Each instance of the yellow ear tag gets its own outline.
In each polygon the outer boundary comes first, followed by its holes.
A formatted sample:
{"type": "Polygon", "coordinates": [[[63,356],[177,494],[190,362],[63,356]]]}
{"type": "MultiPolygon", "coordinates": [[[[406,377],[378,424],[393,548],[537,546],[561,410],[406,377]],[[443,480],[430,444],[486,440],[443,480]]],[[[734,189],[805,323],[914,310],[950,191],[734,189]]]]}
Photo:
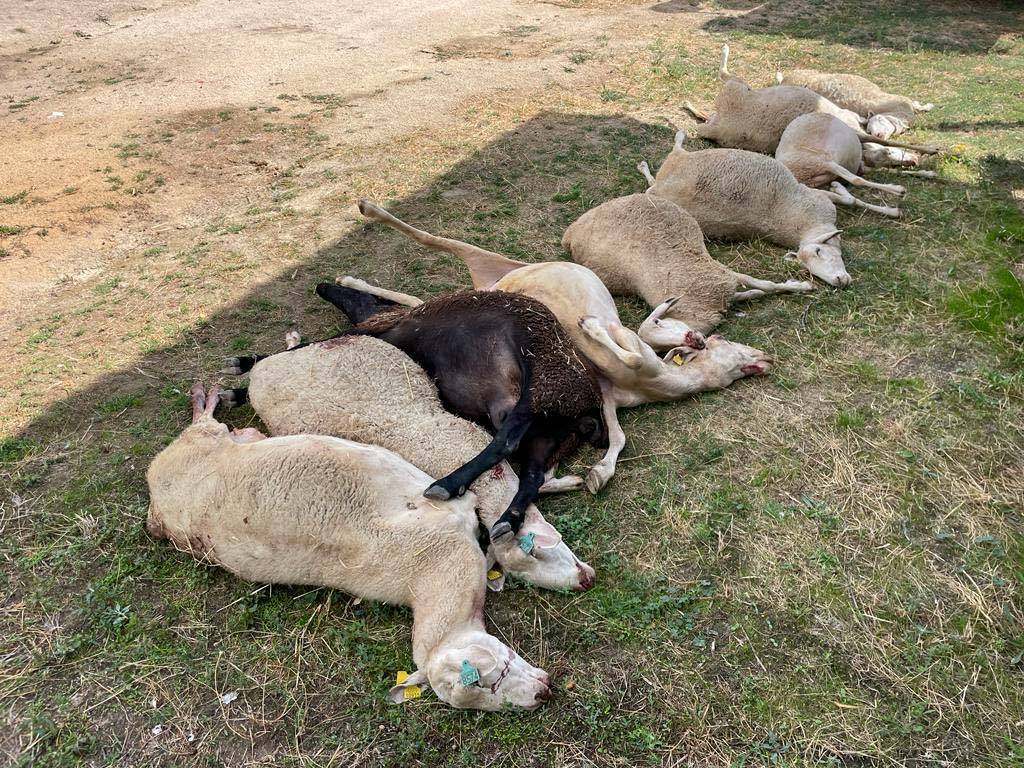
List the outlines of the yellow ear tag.
{"type": "Polygon", "coordinates": [[[488,580],[491,581],[498,579],[502,576],[502,572],[495,569],[490,569],[486,575],[488,580]]]}
{"type": "Polygon", "coordinates": [[[675,364],[680,366],[684,364],[684,360],[680,354],[676,353],[672,359],[675,364]]]}
{"type": "MultiPolygon", "coordinates": [[[[409,685],[403,689],[403,699],[407,700],[419,698],[423,693],[419,685],[409,685]]],[[[407,672],[403,670],[398,670],[396,676],[396,685],[402,684],[409,676],[407,672]]]]}

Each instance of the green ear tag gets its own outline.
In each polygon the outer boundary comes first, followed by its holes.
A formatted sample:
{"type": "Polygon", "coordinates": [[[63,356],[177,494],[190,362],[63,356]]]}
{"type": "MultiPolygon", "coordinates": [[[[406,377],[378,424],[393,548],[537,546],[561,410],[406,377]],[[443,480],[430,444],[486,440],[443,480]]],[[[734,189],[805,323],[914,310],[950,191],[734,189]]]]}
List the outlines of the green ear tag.
{"type": "Polygon", "coordinates": [[[520,549],[524,552],[528,554],[531,552],[534,546],[534,533],[528,533],[518,538],[520,549]]]}
{"type": "Polygon", "coordinates": [[[463,687],[469,686],[479,682],[480,678],[479,670],[472,665],[468,659],[463,659],[460,674],[460,682],[463,687]]]}

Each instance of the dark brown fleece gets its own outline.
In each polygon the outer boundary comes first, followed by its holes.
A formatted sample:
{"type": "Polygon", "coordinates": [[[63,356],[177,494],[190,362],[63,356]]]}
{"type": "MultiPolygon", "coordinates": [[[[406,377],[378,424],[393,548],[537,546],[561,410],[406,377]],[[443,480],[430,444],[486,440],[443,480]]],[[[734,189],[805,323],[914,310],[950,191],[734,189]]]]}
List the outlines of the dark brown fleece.
{"type": "Polygon", "coordinates": [[[464,315],[466,326],[471,328],[480,316],[501,317],[514,326],[523,353],[530,361],[531,373],[530,405],[534,412],[576,418],[593,409],[601,409],[601,392],[595,373],[589,362],[579,352],[549,309],[539,301],[525,296],[497,291],[471,291],[451,294],[430,300],[414,308],[400,307],[384,310],[356,326],[351,333],[377,336],[404,322],[421,320],[427,324],[436,318],[464,315]]]}

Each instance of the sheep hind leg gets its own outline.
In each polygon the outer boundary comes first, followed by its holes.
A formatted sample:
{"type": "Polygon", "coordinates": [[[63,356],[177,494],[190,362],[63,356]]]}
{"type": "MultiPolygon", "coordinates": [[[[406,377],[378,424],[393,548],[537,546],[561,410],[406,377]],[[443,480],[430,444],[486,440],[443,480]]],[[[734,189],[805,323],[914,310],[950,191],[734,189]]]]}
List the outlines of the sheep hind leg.
{"type": "Polygon", "coordinates": [[[632,370],[642,367],[644,360],[641,354],[623,348],[612,339],[608,331],[598,318],[590,315],[579,319],[579,325],[584,334],[590,339],[609,350],[623,365],[632,370]]]}
{"type": "Polygon", "coordinates": [[[685,101],[682,108],[691,115],[696,120],[700,122],[709,122],[711,118],[707,115],[699,110],[689,101],[685,101]]]}
{"type": "Polygon", "coordinates": [[[905,194],[905,188],[899,185],[892,185],[874,182],[868,180],[851,172],[846,168],[836,163],[832,162],[828,164],[830,170],[838,176],[854,186],[861,186],[895,194],[905,194]]]}
{"type": "Polygon", "coordinates": [[[649,188],[655,185],[656,181],[650,170],[648,163],[645,161],[641,161],[637,166],[637,170],[645,177],[649,188]]]}
{"type": "Polygon", "coordinates": [[[232,388],[223,390],[220,394],[220,403],[224,408],[229,409],[241,406],[248,402],[248,387],[232,388]]]}
{"type": "Polygon", "coordinates": [[[908,175],[923,178],[935,179],[939,177],[936,172],[927,170],[915,170],[889,169],[902,175],[908,175]]]}
{"type": "Polygon", "coordinates": [[[444,477],[437,480],[423,492],[426,498],[443,501],[455,497],[462,496],[473,481],[516,451],[520,443],[532,424],[533,416],[529,412],[527,398],[522,398],[509,414],[489,444],[476,456],[444,477]]]}
{"type": "Polygon", "coordinates": [[[387,301],[404,306],[415,307],[423,304],[423,300],[415,296],[393,291],[376,286],[354,277],[345,275],[336,279],[336,284],[359,291],[363,293],[378,297],[387,301]]]}
{"type": "Polygon", "coordinates": [[[825,190],[824,193],[835,203],[852,207],[860,207],[886,216],[895,217],[901,216],[901,211],[897,208],[870,204],[856,198],[838,182],[833,182],[831,186],[831,191],[825,190]]]}
{"type": "Polygon", "coordinates": [[[414,227],[399,219],[370,201],[362,198],[358,204],[361,214],[371,220],[385,224],[425,247],[449,253],[462,259],[470,270],[474,288],[478,290],[488,290],[506,274],[527,264],[458,240],[440,237],[414,227]]]}
{"type": "Polygon", "coordinates": [[[741,286],[751,290],[739,291],[734,295],[733,300],[743,300],[759,298],[769,294],[785,293],[806,292],[814,290],[813,282],[807,281],[800,281],[792,280],[779,283],[752,277],[741,273],[733,272],[734,276],[741,286]]]}

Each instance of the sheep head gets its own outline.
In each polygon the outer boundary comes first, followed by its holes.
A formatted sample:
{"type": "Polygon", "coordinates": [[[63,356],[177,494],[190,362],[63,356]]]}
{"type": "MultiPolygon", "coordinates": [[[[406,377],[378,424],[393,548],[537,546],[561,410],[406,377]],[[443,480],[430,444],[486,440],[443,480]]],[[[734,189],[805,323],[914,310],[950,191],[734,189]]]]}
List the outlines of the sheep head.
{"type": "Polygon", "coordinates": [[[851,282],[851,278],[845,267],[843,259],[839,235],[841,230],[832,230],[802,243],[795,256],[814,276],[835,287],[845,287],[851,282]]]}
{"type": "Polygon", "coordinates": [[[692,350],[704,348],[704,336],[683,320],[670,315],[681,297],[675,297],[664,302],[654,309],[638,328],[637,335],[654,349],[658,351],[679,347],[684,347],[692,350]]]}
{"type": "Polygon", "coordinates": [[[904,132],[909,128],[909,122],[906,120],[894,114],[875,114],[868,119],[865,131],[872,136],[885,140],[904,132]]]}
{"type": "Polygon", "coordinates": [[[550,679],[544,671],[529,664],[496,638],[481,630],[468,630],[451,635],[434,650],[423,667],[390,689],[389,696],[394,703],[401,703],[405,698],[405,691],[412,685],[429,685],[441,700],[456,708],[496,711],[508,707],[532,710],[537,708],[551,697],[550,679]]]}
{"type": "MultiPolygon", "coordinates": [[[[729,341],[719,335],[712,335],[706,339],[705,349],[685,355],[682,349],[678,351],[684,360],[681,369],[692,371],[699,368],[703,391],[708,391],[727,387],[737,380],[749,376],[765,374],[770,370],[774,362],[772,357],[761,350],[738,343],[729,341]]],[[[668,352],[668,359],[673,359],[677,350],[668,352]]]]}
{"type": "Polygon", "coordinates": [[[505,571],[516,575],[541,588],[580,591],[588,590],[593,585],[595,570],[576,557],[556,529],[544,520],[535,506],[531,504],[526,513],[526,521],[520,530],[519,537],[505,536],[492,543],[491,550],[495,559],[505,571]],[[532,545],[524,548],[523,541],[527,541],[532,545]]]}

